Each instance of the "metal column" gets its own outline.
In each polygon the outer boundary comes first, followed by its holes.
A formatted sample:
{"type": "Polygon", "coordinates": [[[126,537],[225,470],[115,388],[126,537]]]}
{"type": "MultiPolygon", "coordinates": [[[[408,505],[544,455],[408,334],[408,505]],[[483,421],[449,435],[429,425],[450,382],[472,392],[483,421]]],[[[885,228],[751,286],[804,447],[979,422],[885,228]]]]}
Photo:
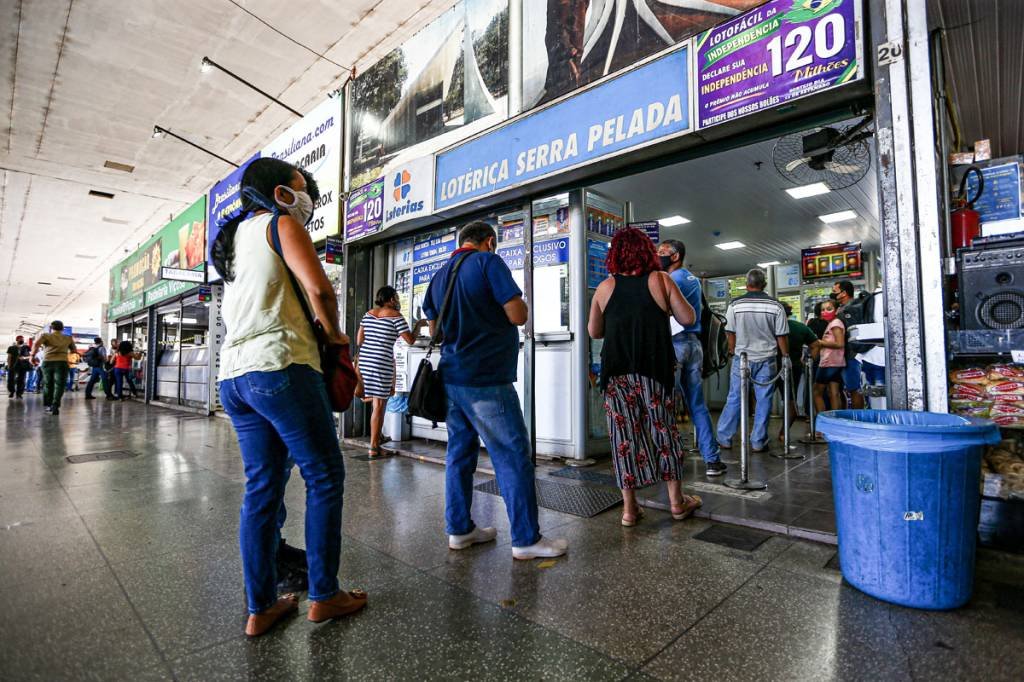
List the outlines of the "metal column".
{"type": "Polygon", "coordinates": [[[872,39],[866,57],[874,62],[878,46],[888,43],[901,47],[903,56],[890,65],[874,67],[875,112],[883,276],[886,313],[887,396],[890,409],[946,411],[946,373],[938,209],[925,0],[885,0],[868,4],[872,39]]]}
{"type": "Polygon", "coordinates": [[[584,212],[584,190],[576,189],[569,192],[570,248],[570,312],[572,336],[572,360],[573,364],[572,381],[573,388],[572,401],[572,438],[575,446],[574,459],[578,461],[586,459],[589,436],[588,414],[589,366],[588,362],[590,338],[587,332],[588,311],[587,302],[587,230],[584,212]]]}
{"type": "Polygon", "coordinates": [[[529,309],[528,316],[523,329],[524,337],[523,355],[524,359],[523,375],[524,397],[524,415],[530,442],[530,450],[533,462],[536,463],[536,373],[535,318],[533,235],[532,201],[527,200],[523,205],[524,293],[529,309]]]}

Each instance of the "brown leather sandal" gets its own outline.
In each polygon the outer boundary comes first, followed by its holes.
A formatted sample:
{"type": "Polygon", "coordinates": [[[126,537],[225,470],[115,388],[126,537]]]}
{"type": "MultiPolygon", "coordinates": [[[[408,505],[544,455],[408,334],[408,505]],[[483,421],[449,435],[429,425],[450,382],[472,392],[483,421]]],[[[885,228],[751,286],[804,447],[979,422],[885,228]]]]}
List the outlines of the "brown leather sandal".
{"type": "Polygon", "coordinates": [[[635,527],[639,521],[644,518],[645,514],[642,507],[637,506],[637,510],[636,514],[629,514],[625,512],[622,514],[621,525],[625,527],[635,527]]]}
{"type": "Polygon", "coordinates": [[[702,506],[702,499],[696,495],[686,496],[690,499],[681,507],[672,506],[671,513],[674,520],[679,521],[684,520],[692,515],[694,511],[702,506]]]}
{"type": "Polygon", "coordinates": [[[278,599],[274,605],[259,613],[250,615],[244,633],[249,637],[256,637],[264,634],[280,621],[298,611],[298,599],[296,595],[288,594],[278,599]]]}
{"type": "Polygon", "coordinates": [[[361,590],[341,591],[330,598],[324,600],[311,602],[307,618],[310,622],[318,623],[352,614],[364,608],[367,603],[367,594],[361,590]]]}

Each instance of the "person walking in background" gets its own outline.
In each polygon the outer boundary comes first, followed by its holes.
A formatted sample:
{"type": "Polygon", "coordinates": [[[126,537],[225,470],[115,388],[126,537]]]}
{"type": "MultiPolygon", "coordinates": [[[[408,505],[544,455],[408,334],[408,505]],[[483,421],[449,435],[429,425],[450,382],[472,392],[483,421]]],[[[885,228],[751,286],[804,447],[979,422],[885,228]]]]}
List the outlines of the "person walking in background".
{"type": "Polygon", "coordinates": [[[29,368],[26,390],[28,392],[38,392],[42,390],[42,360],[43,356],[42,349],[37,346],[33,348],[30,344],[30,370],[29,368]]]}
{"type": "Polygon", "coordinates": [[[76,348],[73,344],[69,351],[67,360],[68,367],[67,391],[72,392],[77,390],[76,382],[78,375],[78,366],[81,361],[81,357],[76,348]]]}
{"type": "Polygon", "coordinates": [[[393,287],[385,286],[376,291],[375,306],[364,315],[357,333],[357,343],[359,347],[359,369],[364,385],[364,398],[372,402],[372,413],[370,423],[370,438],[369,457],[379,456],[387,399],[394,394],[395,374],[394,345],[399,337],[411,346],[425,321],[418,321],[412,332],[400,311],[400,302],[397,292],[393,287]]]}
{"type": "Polygon", "coordinates": [[[495,527],[477,528],[471,517],[473,486],[481,438],[488,451],[510,521],[513,558],[522,560],[563,555],[569,546],[565,540],[543,538],[540,533],[530,440],[515,388],[519,351],[519,326],[527,322],[528,309],[506,263],[496,255],[497,234],[491,225],[478,221],[464,226],[458,236],[459,247],[431,280],[422,307],[432,335],[439,324],[444,334],[439,366],[447,391],[446,518],[449,549],[458,550],[496,539],[495,527]],[[439,318],[451,274],[456,267],[451,297],[443,320],[439,318]]]}
{"type": "Polygon", "coordinates": [[[95,337],[92,345],[85,352],[83,359],[87,366],[90,374],[85,390],[85,400],[96,399],[92,394],[94,388],[97,382],[99,382],[108,396],[111,395],[109,387],[105,380],[105,376],[106,372],[104,367],[107,357],[107,351],[100,337],[95,337]]]}
{"type": "Polygon", "coordinates": [[[69,366],[68,361],[69,352],[74,348],[73,338],[63,333],[64,325],[60,320],[54,320],[50,326],[50,332],[40,334],[36,340],[36,347],[41,349],[43,356],[42,364],[43,378],[43,404],[54,416],[59,415],[62,398],[65,391],[69,366]]]}
{"type": "Polygon", "coordinates": [[[11,345],[7,350],[8,389],[10,398],[22,399],[26,384],[26,377],[31,369],[31,349],[26,345],[24,337],[20,335],[15,338],[15,344],[11,345]]]}
{"type": "MultiPolygon", "coordinates": [[[[820,351],[818,361],[818,366],[814,380],[814,397],[817,414],[826,411],[825,394],[827,389],[831,408],[838,409],[845,404],[842,395],[843,375],[846,364],[844,352],[845,346],[845,325],[837,316],[835,303],[830,300],[822,304],[821,316],[827,327],[819,343],[820,351]]],[[[815,431],[817,437],[822,437],[815,431]]]]}
{"type": "Polygon", "coordinates": [[[756,406],[750,444],[754,452],[767,451],[767,428],[771,405],[771,398],[774,386],[771,382],[777,372],[776,353],[789,353],[788,338],[789,328],[785,311],[778,301],[765,294],[766,276],[763,270],[754,267],[746,275],[747,293],[731,301],[726,314],[726,329],[730,353],[733,357],[727,401],[720,416],[718,426],[718,441],[722,448],[730,449],[740,421],[741,378],[740,353],[746,353],[755,395],[756,406]]]}
{"type": "Polygon", "coordinates": [[[116,400],[118,399],[114,393],[115,377],[115,363],[118,353],[118,342],[112,338],[104,363],[105,377],[106,382],[105,389],[106,396],[108,400],[116,400]]]}
{"type": "Polygon", "coordinates": [[[684,267],[685,245],[680,241],[671,239],[662,241],[657,251],[662,269],[669,273],[671,278],[695,313],[693,323],[682,326],[672,338],[675,360],[679,370],[679,382],[696,434],[697,445],[705,462],[707,476],[718,476],[724,474],[728,468],[720,459],[720,451],[716,442],[711,418],[703,393],[703,350],[700,339],[701,328],[702,292],[700,281],[684,267]]]}
{"type": "MultiPolygon", "coordinates": [[[[671,276],[661,271],[661,264],[650,237],[633,227],[616,231],[606,260],[609,277],[598,286],[593,297],[587,330],[593,339],[602,339],[600,387],[603,391],[616,481],[622,492],[624,505],[621,524],[633,527],[641,517],[634,490],[666,481],[673,519],[683,520],[701,506],[701,498],[682,494],[684,449],[673,417],[672,395],[676,354],[670,329],[669,315],[685,328],[696,323],[696,313],[671,276]]],[[[663,256],[669,249],[669,244],[662,244],[663,256]]]]}
{"type": "Polygon", "coordinates": [[[293,460],[306,482],[305,538],[310,606],[308,620],[318,622],[351,614],[366,606],[366,593],[339,590],[344,464],[321,370],[317,340],[290,279],[293,275],[330,344],[348,344],[349,338],[341,332],[336,295],[306,229],[319,193],[313,176],[280,159],[260,158],[247,165],[241,180],[242,213],[224,224],[211,249],[212,261],[225,280],[222,312],[226,333],[221,353],[219,383],[221,399],[237,433],[246,476],[239,535],[249,615],[245,633],[257,637],[297,610],[298,603],[293,594],[278,598],[276,573],[285,488],[293,460]]]}
{"type": "MultiPolygon", "coordinates": [[[[787,303],[781,303],[786,313],[789,332],[788,337],[789,355],[792,371],[789,396],[784,394],[784,382],[782,377],[776,380],[776,387],[782,399],[789,403],[789,427],[797,420],[797,399],[798,389],[804,374],[803,355],[804,348],[808,348],[813,356],[817,353],[819,337],[808,326],[793,318],[793,311],[791,305],[787,303]]],[[[784,442],[784,432],[781,428],[778,437],[780,442],[784,442]]],[[[780,350],[778,357],[781,366],[782,355],[780,350]]]]}
{"type": "Polygon", "coordinates": [[[133,361],[142,358],[142,352],[135,351],[131,341],[126,340],[119,342],[113,364],[114,386],[114,395],[116,400],[125,400],[124,391],[124,383],[127,382],[131,396],[135,397],[138,393],[133,376],[133,361]]]}

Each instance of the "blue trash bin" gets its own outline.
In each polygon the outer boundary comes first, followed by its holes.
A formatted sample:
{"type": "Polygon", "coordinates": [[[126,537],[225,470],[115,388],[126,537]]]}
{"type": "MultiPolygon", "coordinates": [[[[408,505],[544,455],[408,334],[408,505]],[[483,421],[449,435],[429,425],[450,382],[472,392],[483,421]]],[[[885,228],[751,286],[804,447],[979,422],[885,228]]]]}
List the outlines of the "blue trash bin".
{"type": "Polygon", "coordinates": [[[980,463],[985,445],[1000,442],[999,429],[991,422],[968,419],[954,415],[919,412],[870,410],[844,410],[822,413],[818,419],[818,429],[828,437],[841,570],[845,579],[863,592],[880,599],[905,606],[927,609],[953,609],[968,602],[973,591],[976,538],[980,501],[980,463]]]}

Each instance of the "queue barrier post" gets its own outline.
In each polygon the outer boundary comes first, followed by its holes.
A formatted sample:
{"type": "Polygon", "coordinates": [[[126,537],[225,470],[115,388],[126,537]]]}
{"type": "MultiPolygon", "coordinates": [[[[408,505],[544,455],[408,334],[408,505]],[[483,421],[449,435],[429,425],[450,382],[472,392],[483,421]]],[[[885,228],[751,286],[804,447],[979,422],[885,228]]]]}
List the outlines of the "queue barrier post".
{"type": "Polygon", "coordinates": [[[783,448],[781,452],[772,452],[772,456],[779,459],[805,459],[805,454],[795,454],[796,446],[791,444],[790,430],[791,418],[791,401],[795,405],[795,400],[790,401],[794,394],[794,389],[792,379],[792,366],[790,357],[787,353],[782,359],[783,397],[783,413],[784,417],[783,430],[783,448]]]}
{"type": "Polygon", "coordinates": [[[761,490],[767,488],[767,482],[760,480],[750,480],[748,475],[749,463],[749,405],[748,400],[751,379],[749,363],[747,355],[744,351],[739,357],[740,365],[740,467],[740,477],[725,480],[724,485],[731,488],[745,490],[761,490]]]}
{"type": "Polygon", "coordinates": [[[807,382],[809,429],[808,435],[804,438],[800,439],[800,443],[812,445],[827,444],[826,440],[817,437],[816,414],[814,399],[814,388],[813,364],[809,355],[805,355],[805,376],[808,377],[807,382]]]}

